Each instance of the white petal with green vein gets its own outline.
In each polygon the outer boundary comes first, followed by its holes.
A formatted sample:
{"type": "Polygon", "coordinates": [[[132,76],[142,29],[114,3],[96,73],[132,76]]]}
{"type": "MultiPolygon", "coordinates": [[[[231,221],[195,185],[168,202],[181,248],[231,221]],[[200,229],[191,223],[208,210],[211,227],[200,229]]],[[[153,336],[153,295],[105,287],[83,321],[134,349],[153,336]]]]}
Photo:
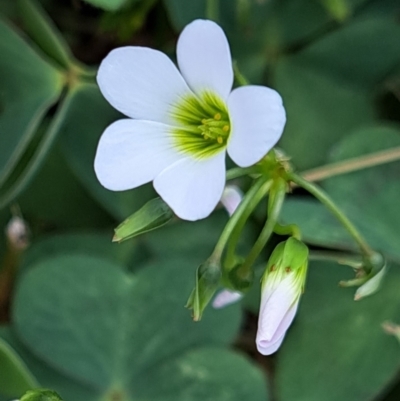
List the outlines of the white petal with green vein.
{"type": "Polygon", "coordinates": [[[113,107],[131,118],[149,120],[166,123],[171,123],[170,116],[170,107],[182,97],[192,94],[178,70],[169,58],[163,52],[143,47],[121,47],[110,52],[100,65],[97,77],[97,81],[103,95],[113,107]]]}
{"type": "Polygon", "coordinates": [[[215,92],[224,100],[226,100],[231,90],[233,82],[233,73],[231,57],[229,45],[226,37],[222,29],[215,23],[211,21],[201,20],[196,20],[185,27],[179,38],[177,46],[177,57],[178,63],[181,73],[192,90],[199,94],[207,89],[215,92]]]}
{"type": "Polygon", "coordinates": [[[212,157],[204,159],[196,159],[191,157],[187,157],[171,165],[155,178],[154,183],[154,187],[159,194],[180,218],[193,221],[207,217],[213,210],[221,198],[225,183],[225,153],[221,152],[212,157]]]}
{"type": "Polygon", "coordinates": [[[99,142],[95,159],[95,172],[101,184],[106,188],[117,191],[131,189],[151,181],[165,168],[182,157],[174,148],[170,131],[171,127],[163,124],[150,121],[124,119],[111,124],[104,132],[99,142]]]}
{"type": "Polygon", "coordinates": [[[259,161],[278,141],[282,135],[286,120],[286,116],[280,95],[275,91],[269,88],[261,86],[245,86],[233,90],[228,99],[228,107],[231,124],[231,132],[228,143],[228,153],[235,163],[242,167],[247,167],[252,165],[259,161]]]}

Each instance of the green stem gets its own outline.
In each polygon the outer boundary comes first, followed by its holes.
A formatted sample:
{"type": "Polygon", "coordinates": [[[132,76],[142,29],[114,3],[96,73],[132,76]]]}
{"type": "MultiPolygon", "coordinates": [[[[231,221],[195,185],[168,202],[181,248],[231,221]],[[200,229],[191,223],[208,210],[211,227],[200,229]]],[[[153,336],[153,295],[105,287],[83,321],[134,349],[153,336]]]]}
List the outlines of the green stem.
{"type": "Polygon", "coordinates": [[[309,261],[331,261],[336,262],[339,264],[349,266],[353,268],[362,267],[362,260],[360,256],[361,255],[357,255],[349,253],[333,251],[318,251],[312,250],[309,254],[309,261]]]}
{"type": "Polygon", "coordinates": [[[301,241],[301,234],[300,230],[298,226],[294,224],[286,225],[282,225],[277,223],[274,228],[274,232],[279,235],[287,235],[292,236],[297,239],[301,241]]]}
{"type": "Polygon", "coordinates": [[[271,185],[271,181],[264,177],[260,177],[254,184],[243,198],[241,202],[238,207],[229,220],[224,229],[216,245],[212,255],[210,258],[216,260],[220,260],[223,252],[228,241],[237,224],[241,221],[243,215],[246,213],[247,209],[254,209],[258,202],[258,197],[256,197],[259,191],[263,190],[265,194],[271,185]]]}
{"type": "Polygon", "coordinates": [[[242,168],[238,167],[234,168],[231,169],[226,172],[226,180],[230,180],[234,179],[239,178],[246,175],[256,174],[257,172],[253,165],[252,167],[242,168]]]}
{"type": "Polygon", "coordinates": [[[219,0],[207,0],[206,5],[206,13],[207,19],[209,19],[218,22],[218,17],[219,11],[218,13],[219,4],[219,0]]]}
{"type": "Polygon", "coordinates": [[[240,275],[246,276],[259,255],[265,246],[267,242],[272,234],[280,213],[284,201],[286,190],[286,182],[282,179],[277,182],[277,187],[274,196],[270,196],[270,204],[268,208],[269,212],[267,221],[254,245],[248,255],[244,263],[240,268],[240,275]],[[271,203],[271,198],[273,200],[271,203]]]}
{"type": "Polygon", "coordinates": [[[301,171],[301,176],[308,180],[313,182],[317,181],[321,181],[331,177],[341,175],[360,170],[400,160],[400,147],[393,148],[349,159],[326,165],[302,172],[301,171]]]}
{"type": "Polygon", "coordinates": [[[330,199],[328,195],[320,188],[314,184],[306,180],[297,174],[292,172],[288,172],[288,178],[296,184],[301,187],[305,189],[313,195],[333,213],[346,229],[357,243],[361,250],[363,254],[371,258],[375,253],[369,246],[366,241],[353,224],[334,202],[330,199]]]}
{"type": "Polygon", "coordinates": [[[250,83],[245,76],[241,73],[239,69],[236,60],[233,64],[234,73],[235,79],[239,86],[246,86],[250,84],[250,83]]]}
{"type": "Polygon", "coordinates": [[[254,210],[260,202],[266,195],[272,185],[272,180],[268,180],[265,184],[261,186],[257,192],[255,192],[251,202],[241,215],[232,231],[228,242],[226,256],[224,265],[228,268],[232,268],[235,260],[235,251],[240,238],[241,234],[246,222],[254,210]]]}

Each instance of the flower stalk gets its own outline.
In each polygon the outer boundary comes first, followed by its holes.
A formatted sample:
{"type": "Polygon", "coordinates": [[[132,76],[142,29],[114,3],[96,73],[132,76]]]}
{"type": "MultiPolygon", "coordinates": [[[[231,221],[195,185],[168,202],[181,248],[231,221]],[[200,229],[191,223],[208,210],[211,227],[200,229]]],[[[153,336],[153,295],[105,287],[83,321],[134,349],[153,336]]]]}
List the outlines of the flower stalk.
{"type": "Polygon", "coordinates": [[[239,276],[247,276],[251,268],[272,234],[277,223],[283,204],[287,188],[287,184],[285,180],[281,178],[275,179],[275,181],[270,194],[268,209],[269,212],[267,221],[259,236],[244,262],[238,271],[239,276]]]}
{"type": "Polygon", "coordinates": [[[268,192],[273,182],[267,177],[259,177],[244,197],[242,201],[227,223],[213,251],[214,258],[220,260],[227,244],[234,232],[237,233],[236,226],[243,226],[248,217],[261,200],[268,192]]]}
{"type": "Polygon", "coordinates": [[[353,224],[337,205],[333,201],[323,190],[314,184],[306,180],[299,175],[292,172],[288,172],[287,175],[289,179],[299,186],[305,189],[313,195],[332,212],[357,243],[363,255],[370,261],[375,254],[375,253],[370,247],[367,242],[361,234],[353,224]]]}

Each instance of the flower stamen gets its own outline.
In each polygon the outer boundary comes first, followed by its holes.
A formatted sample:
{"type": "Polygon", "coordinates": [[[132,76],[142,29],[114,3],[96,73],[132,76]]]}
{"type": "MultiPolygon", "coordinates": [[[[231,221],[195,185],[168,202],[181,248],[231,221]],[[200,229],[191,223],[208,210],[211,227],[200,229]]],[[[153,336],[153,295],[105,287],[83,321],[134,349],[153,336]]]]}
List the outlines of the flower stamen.
{"type": "Polygon", "coordinates": [[[195,96],[181,100],[181,102],[173,108],[173,117],[178,122],[180,127],[174,130],[174,136],[180,149],[200,157],[212,155],[221,150],[226,146],[230,132],[230,122],[228,112],[225,104],[216,94],[205,92],[199,97],[195,96]]]}

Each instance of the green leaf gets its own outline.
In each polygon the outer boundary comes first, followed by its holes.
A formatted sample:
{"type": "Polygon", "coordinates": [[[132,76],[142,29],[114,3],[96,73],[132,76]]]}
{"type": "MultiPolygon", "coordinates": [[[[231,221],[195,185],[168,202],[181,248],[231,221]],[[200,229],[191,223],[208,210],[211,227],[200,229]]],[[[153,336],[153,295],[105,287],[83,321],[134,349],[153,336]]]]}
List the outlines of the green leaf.
{"type": "Polygon", "coordinates": [[[60,73],[39,57],[10,27],[0,20],[0,52],[2,56],[0,60],[0,74],[2,78],[0,84],[0,130],[2,137],[0,151],[0,188],[10,175],[28,146],[45,113],[56,100],[60,93],[62,86],[62,78],[60,73]]]}
{"type": "MultiPolygon", "coordinates": [[[[400,261],[400,253],[398,245],[400,240],[398,228],[400,221],[398,210],[398,195],[400,191],[400,183],[398,178],[400,173],[400,161],[390,163],[335,177],[325,180],[323,184],[329,194],[362,233],[373,248],[384,253],[391,258],[400,261]]],[[[283,217],[285,222],[298,224],[304,234],[304,239],[310,243],[335,248],[352,250],[357,249],[355,243],[348,234],[328,211],[314,200],[302,199],[289,200],[284,206],[283,217]]],[[[368,129],[359,130],[343,140],[334,148],[330,161],[334,162],[400,146],[400,130],[386,127],[376,127],[368,129]]]]}
{"type": "Polygon", "coordinates": [[[64,156],[56,145],[49,153],[41,169],[29,185],[17,198],[17,201],[32,228],[39,231],[43,231],[43,227],[72,228],[88,228],[93,229],[101,227],[110,227],[110,238],[112,234],[112,227],[115,223],[105,211],[99,206],[75,177],[72,173],[67,165],[64,156]]]}
{"type": "Polygon", "coordinates": [[[371,125],[376,119],[372,95],[379,85],[392,71],[400,61],[400,27],[389,20],[381,18],[361,20],[325,36],[298,54],[286,58],[277,63],[274,86],[282,95],[287,113],[288,122],[280,144],[293,159],[295,166],[302,169],[313,167],[325,163],[330,149],[337,141],[346,136],[352,131],[363,126],[371,125]],[[382,55],[377,59],[376,54],[382,55]]]}
{"type": "Polygon", "coordinates": [[[66,97],[59,106],[56,113],[48,127],[39,129],[42,133],[38,134],[32,139],[29,147],[21,157],[19,163],[15,167],[13,172],[1,188],[0,193],[0,209],[11,203],[29,184],[32,179],[38,172],[58,135],[60,125],[63,121],[66,115],[72,99],[71,93],[68,93],[66,97]]]}
{"type": "Polygon", "coordinates": [[[206,18],[206,0],[193,0],[189,3],[184,0],[164,0],[164,4],[167,10],[169,16],[174,26],[177,31],[181,31],[186,25],[196,19],[201,18],[203,19],[206,18]]]}
{"type": "MultiPolygon", "coordinates": [[[[368,236],[370,242],[377,250],[381,250],[400,260],[400,253],[398,245],[400,238],[398,227],[400,223],[400,216],[398,212],[398,196],[400,189],[399,175],[400,171],[400,162],[392,162],[387,164],[329,179],[324,182],[325,187],[345,213],[359,225],[368,236]]],[[[332,153],[331,162],[345,160],[349,158],[391,148],[400,146],[400,131],[383,127],[359,131],[342,141],[332,153]]]]}
{"type": "Polygon", "coordinates": [[[60,66],[67,69],[71,66],[71,60],[72,56],[66,43],[52,21],[40,6],[35,0],[18,0],[20,15],[23,21],[24,27],[27,32],[45,54],[55,61],[60,66]]]}
{"type": "Polygon", "coordinates": [[[341,138],[359,126],[371,124],[375,117],[374,109],[366,91],[357,90],[345,85],[341,85],[330,77],[325,76],[302,65],[293,58],[280,62],[277,67],[275,79],[276,88],[282,95],[287,114],[287,122],[284,133],[279,145],[292,157],[294,165],[300,169],[311,168],[326,162],[329,149],[341,138]]]}
{"type": "Polygon", "coordinates": [[[143,207],[125,220],[115,229],[115,234],[113,240],[115,242],[121,242],[139,235],[156,229],[161,227],[167,223],[173,218],[174,214],[168,205],[160,198],[155,198],[146,203],[143,207]]]}
{"type": "Polygon", "coordinates": [[[29,390],[37,386],[36,381],[24,363],[19,356],[8,343],[1,339],[0,340],[0,393],[9,397],[18,397],[28,390],[29,390]]]}
{"type": "Polygon", "coordinates": [[[48,235],[36,240],[24,255],[22,268],[26,268],[40,262],[43,259],[56,256],[62,254],[71,254],[69,253],[89,255],[93,256],[129,267],[134,266],[137,261],[143,260],[145,256],[142,248],[138,242],[133,241],[127,244],[116,244],[111,242],[111,230],[103,233],[95,232],[72,232],[55,235],[48,235]]]}
{"type": "Polygon", "coordinates": [[[357,88],[371,90],[389,76],[393,70],[400,62],[400,27],[396,22],[386,18],[370,18],[357,21],[334,32],[305,49],[301,55],[301,61],[312,69],[332,77],[340,84],[345,84],[357,88]],[[376,60],[376,54],[381,56],[376,60]]]}
{"type": "MultiPolygon", "coordinates": [[[[97,400],[111,400],[120,395],[122,400],[145,399],[170,401],[175,400],[202,400],[206,399],[237,400],[248,398],[257,401],[266,400],[265,387],[261,373],[245,360],[223,349],[235,337],[240,324],[239,307],[232,307],[222,311],[209,310],[201,324],[192,322],[182,305],[191,288],[193,276],[187,259],[165,260],[142,269],[135,275],[127,275],[113,263],[97,258],[71,254],[45,260],[28,270],[19,281],[13,312],[16,333],[25,345],[46,364],[67,376],[71,382],[92,388],[93,397],[97,400]],[[216,347],[211,351],[205,347],[216,347]],[[203,381],[203,386],[199,386],[199,380],[203,381]],[[218,354],[218,363],[214,358],[218,354]],[[217,363],[217,369],[211,367],[217,363]]],[[[57,391],[56,386],[50,386],[57,391]]]]}
{"type": "Polygon", "coordinates": [[[390,270],[381,290],[375,295],[357,302],[352,301],[354,289],[341,289],[337,284],[339,280],[353,275],[350,269],[333,263],[311,263],[306,290],[300,302],[300,309],[292,327],[289,331],[278,355],[276,378],[277,390],[280,400],[335,401],[340,400],[363,401],[377,397],[397,375],[399,370],[399,353],[397,340],[384,333],[381,325],[385,320],[398,321],[400,304],[399,290],[400,280],[399,265],[395,266],[390,270]]]}
{"type": "Polygon", "coordinates": [[[43,389],[38,389],[34,390],[29,391],[21,397],[21,401],[63,401],[59,395],[55,392],[51,390],[43,389]]]}
{"type": "MultiPolygon", "coordinates": [[[[331,19],[328,13],[319,2],[306,0],[293,0],[286,2],[278,0],[265,1],[243,0],[215,0],[217,13],[216,20],[224,30],[230,43],[232,56],[237,62],[241,72],[253,83],[263,83],[266,66],[274,64],[277,55],[285,51],[291,45],[313,35],[324,27],[331,19]]],[[[170,19],[177,32],[181,31],[188,24],[196,19],[211,18],[207,14],[207,0],[163,0],[170,19]]]]}
{"type": "Polygon", "coordinates": [[[303,239],[310,244],[331,248],[335,248],[345,250],[356,250],[357,246],[350,235],[327,208],[318,201],[308,197],[298,197],[294,196],[287,199],[284,204],[281,216],[283,221],[290,224],[294,223],[300,227],[303,239]]]}
{"type": "MultiPolygon", "coordinates": [[[[42,387],[55,388],[63,395],[64,400],[79,401],[96,401],[96,397],[93,394],[93,390],[84,385],[80,385],[68,379],[62,374],[46,364],[31,353],[27,349],[15,336],[10,327],[0,327],[0,337],[2,338],[16,350],[26,364],[30,369],[42,387]]],[[[0,401],[9,401],[9,397],[3,398],[0,390],[0,401]]],[[[21,396],[20,392],[17,397],[21,396]]]]}
{"type": "Polygon", "coordinates": [[[98,181],[93,168],[95,153],[100,136],[107,126],[117,119],[123,117],[111,107],[102,96],[96,85],[79,85],[74,94],[74,99],[62,125],[60,129],[61,145],[66,158],[77,177],[94,197],[110,212],[118,219],[123,219],[130,215],[132,211],[137,210],[147,201],[154,197],[155,193],[150,184],[130,191],[120,192],[115,192],[104,189],[98,181]]]}
{"type": "Polygon", "coordinates": [[[88,3],[96,7],[98,7],[108,11],[115,11],[119,9],[127,3],[127,0],[84,0],[88,3]]]}
{"type": "Polygon", "coordinates": [[[322,5],[324,5],[331,16],[339,22],[342,22],[346,20],[350,15],[352,10],[348,0],[320,0],[322,5]]]}
{"type": "MultiPolygon", "coordinates": [[[[209,218],[194,222],[186,221],[176,221],[166,226],[161,230],[156,230],[148,233],[143,238],[156,257],[163,258],[175,258],[181,255],[190,256],[197,259],[196,267],[210,256],[217,241],[228,219],[227,213],[223,211],[216,211],[209,218]]],[[[250,234],[246,239],[251,240],[250,234]]]]}

